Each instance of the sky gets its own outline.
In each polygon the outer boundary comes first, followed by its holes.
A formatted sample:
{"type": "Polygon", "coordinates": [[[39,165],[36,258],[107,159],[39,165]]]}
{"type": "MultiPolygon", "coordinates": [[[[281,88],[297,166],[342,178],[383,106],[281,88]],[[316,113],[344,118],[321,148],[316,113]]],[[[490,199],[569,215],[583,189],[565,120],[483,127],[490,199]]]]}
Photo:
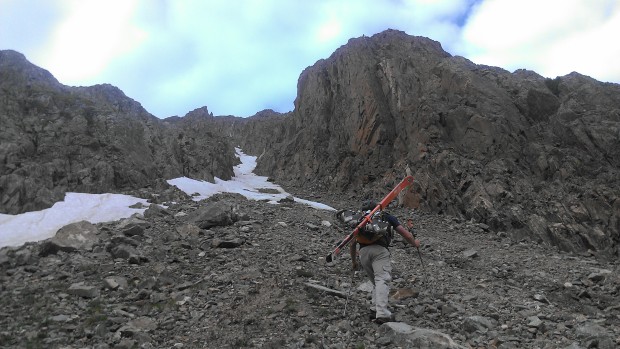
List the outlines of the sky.
{"type": "MultiPolygon", "coordinates": [[[[145,199],[119,194],[100,194],[66,193],[64,200],[56,203],[51,208],[16,215],[0,214],[0,248],[7,246],[20,246],[27,242],[40,241],[53,237],[59,229],[66,225],[84,220],[93,223],[97,223],[115,221],[129,217],[134,214],[143,214],[149,203],[145,199]],[[128,207],[142,202],[142,208],[132,208],[128,207]]],[[[193,200],[198,201],[208,198],[218,193],[230,192],[240,194],[251,200],[264,200],[272,204],[278,204],[279,200],[290,196],[281,187],[267,181],[267,177],[254,175],[253,171],[256,166],[256,157],[247,155],[237,148],[237,155],[242,163],[234,167],[234,177],[227,181],[215,177],[215,183],[190,179],[184,177],[168,180],[169,184],[176,186],[189,195],[200,194],[193,197],[193,200]],[[259,189],[272,189],[273,194],[260,193],[259,189]]],[[[324,204],[295,197],[294,201],[314,208],[335,211],[332,207],[324,204]]]]}
{"type": "Polygon", "coordinates": [[[29,61],[49,71],[64,85],[87,86],[103,83],[115,85],[157,117],[182,116],[194,109],[205,106],[216,115],[250,116],[264,109],[286,112],[293,110],[298,78],[303,69],[327,57],[351,38],[372,35],[387,29],[395,29],[439,41],[447,52],[467,58],[475,63],[501,67],[510,71],[527,68],[552,79],[576,71],[601,81],[620,83],[620,46],[614,41],[620,30],[620,0],[279,0],[0,0],[0,49],[10,49],[23,53],[29,61]]]}

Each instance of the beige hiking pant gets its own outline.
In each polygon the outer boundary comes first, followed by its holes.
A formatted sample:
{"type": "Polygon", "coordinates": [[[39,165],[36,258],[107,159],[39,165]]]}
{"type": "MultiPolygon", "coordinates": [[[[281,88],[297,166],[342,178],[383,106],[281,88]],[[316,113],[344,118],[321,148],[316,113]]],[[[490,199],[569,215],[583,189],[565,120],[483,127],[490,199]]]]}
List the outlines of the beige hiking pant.
{"type": "Polygon", "coordinates": [[[390,253],[388,249],[379,245],[371,245],[360,248],[360,258],[361,264],[374,286],[373,291],[373,305],[372,310],[376,311],[376,318],[390,317],[391,313],[388,309],[388,301],[391,277],[391,268],[390,253]]]}

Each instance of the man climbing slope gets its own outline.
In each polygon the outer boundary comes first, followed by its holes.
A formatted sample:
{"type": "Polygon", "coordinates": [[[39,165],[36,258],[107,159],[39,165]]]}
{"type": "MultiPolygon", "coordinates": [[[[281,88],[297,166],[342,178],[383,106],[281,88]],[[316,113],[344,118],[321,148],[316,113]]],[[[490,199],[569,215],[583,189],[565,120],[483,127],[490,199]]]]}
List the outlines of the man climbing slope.
{"type": "MultiPolygon", "coordinates": [[[[420,243],[410,231],[400,224],[397,218],[386,212],[379,211],[372,217],[372,223],[367,224],[357,235],[355,240],[351,244],[350,251],[354,270],[358,270],[357,253],[357,245],[360,245],[359,252],[361,265],[374,286],[373,291],[373,304],[371,309],[375,312],[373,317],[376,323],[381,324],[394,320],[392,313],[388,310],[388,301],[391,277],[391,264],[389,248],[393,235],[394,230],[413,246],[419,249],[420,243]]],[[[366,201],[362,208],[366,215],[371,213],[370,211],[378,205],[372,201],[366,201]]]]}

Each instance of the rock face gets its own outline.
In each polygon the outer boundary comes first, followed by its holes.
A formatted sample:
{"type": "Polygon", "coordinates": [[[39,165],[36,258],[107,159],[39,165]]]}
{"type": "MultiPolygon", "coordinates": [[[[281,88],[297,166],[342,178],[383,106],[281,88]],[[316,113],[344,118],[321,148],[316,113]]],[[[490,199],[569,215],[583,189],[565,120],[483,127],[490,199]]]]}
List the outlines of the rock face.
{"type": "Polygon", "coordinates": [[[461,57],[454,57],[444,51],[438,42],[390,30],[368,37],[352,39],[329,57],[306,69],[299,78],[295,110],[272,127],[268,143],[252,149],[259,156],[257,172],[271,177],[283,185],[307,187],[317,191],[349,191],[359,198],[377,197],[403,177],[408,166],[417,182],[401,201],[408,207],[471,219],[486,224],[496,231],[508,231],[518,239],[525,238],[554,245],[566,251],[595,250],[609,256],[618,254],[620,233],[620,85],[600,82],[576,73],[549,80],[531,71],[519,70],[513,73],[494,67],[477,65],[461,57]]]}
{"type": "Polygon", "coordinates": [[[243,118],[231,116],[220,116],[213,118],[210,128],[221,134],[228,136],[236,146],[240,147],[247,154],[252,154],[259,157],[271,150],[273,146],[286,141],[286,139],[294,137],[294,126],[291,122],[291,113],[279,113],[268,109],[260,112],[248,118],[243,118]]]}
{"type": "Polygon", "coordinates": [[[0,183],[0,212],[13,214],[45,208],[62,199],[67,191],[97,193],[133,189],[153,185],[157,179],[183,176],[211,180],[215,176],[226,179],[232,177],[235,160],[233,148],[218,135],[208,132],[195,133],[202,130],[186,130],[183,125],[166,124],[145,111],[140,104],[129,98],[117,88],[110,85],[98,85],[90,87],[70,87],[62,85],[48,72],[31,64],[22,54],[12,51],[0,51],[0,183]]]}

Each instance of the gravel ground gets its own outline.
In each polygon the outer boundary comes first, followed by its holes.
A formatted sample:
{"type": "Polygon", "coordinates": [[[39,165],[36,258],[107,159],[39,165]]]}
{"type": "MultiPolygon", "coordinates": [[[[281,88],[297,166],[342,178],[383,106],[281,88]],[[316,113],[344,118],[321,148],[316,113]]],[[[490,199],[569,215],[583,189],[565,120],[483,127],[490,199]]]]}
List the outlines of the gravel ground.
{"type": "MultiPolygon", "coordinates": [[[[185,199],[163,210],[147,210],[140,229],[129,230],[123,222],[96,224],[98,239],[92,250],[43,254],[45,242],[0,250],[0,348],[379,348],[412,347],[412,334],[402,333],[389,324],[379,326],[368,319],[369,296],[367,280],[361,271],[352,273],[347,252],[329,266],[324,258],[345,235],[331,211],[318,210],[298,203],[269,204],[231,195],[220,195],[199,203],[185,199]],[[231,219],[205,230],[195,219],[197,212],[216,208],[231,219]]],[[[527,241],[511,241],[506,233],[489,231],[488,226],[444,216],[428,215],[391,207],[389,211],[400,219],[414,218],[418,238],[422,241],[421,256],[397,238],[391,247],[393,272],[391,307],[398,321],[419,329],[433,330],[426,343],[428,348],[615,348],[620,346],[620,283],[618,262],[597,261],[592,255],[570,255],[527,241]],[[452,345],[431,341],[433,335],[452,339],[452,345]]],[[[342,198],[310,197],[344,209],[342,198]]]]}

